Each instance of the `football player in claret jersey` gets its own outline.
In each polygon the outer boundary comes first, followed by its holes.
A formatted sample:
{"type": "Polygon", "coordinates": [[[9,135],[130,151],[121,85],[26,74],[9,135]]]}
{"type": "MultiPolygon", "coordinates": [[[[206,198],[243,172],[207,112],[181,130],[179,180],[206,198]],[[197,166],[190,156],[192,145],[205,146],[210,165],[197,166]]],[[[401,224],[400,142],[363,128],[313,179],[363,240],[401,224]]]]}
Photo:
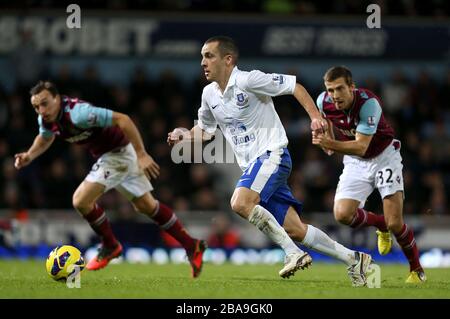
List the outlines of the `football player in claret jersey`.
{"type": "Polygon", "coordinates": [[[48,149],[57,136],[70,143],[83,144],[97,161],[73,195],[73,206],[90,225],[93,230],[101,237],[102,242],[97,256],[90,261],[86,267],[90,270],[97,270],[106,266],[110,260],[122,254],[122,246],[113,234],[110,224],[103,209],[95,202],[102,194],[114,188],[126,197],[137,211],[150,217],[163,229],[179,241],[186,250],[192,269],[192,274],[194,278],[200,274],[202,266],[202,257],[207,244],[203,241],[195,239],[190,236],[170,208],[153,197],[151,193],[153,188],[148,178],[157,178],[159,174],[159,166],[146,151],[137,128],[127,115],[104,108],[96,107],[85,101],[60,95],[54,84],[41,81],[30,90],[32,106],[38,115],[39,132],[30,148],[26,152],[15,154],[15,168],[20,169],[29,164],[48,149]]]}
{"type": "Polygon", "coordinates": [[[168,144],[175,144],[182,140],[208,140],[214,133],[218,125],[231,146],[243,173],[237,184],[231,200],[231,209],[247,220],[269,237],[285,251],[286,255],[285,263],[279,274],[282,278],[288,278],[298,270],[307,267],[312,261],[310,256],[296,245],[293,240],[297,241],[310,248],[343,261],[348,265],[349,275],[353,285],[363,287],[366,283],[366,273],[371,261],[370,255],[348,249],[330,238],[318,228],[302,223],[299,216],[303,205],[294,198],[287,183],[293,165],[287,148],[288,140],[272,100],[273,96],[292,94],[307,112],[311,119],[311,129],[322,131],[326,125],[310,96],[303,86],[297,83],[295,76],[280,74],[267,74],[260,71],[245,72],[237,69],[238,49],[230,37],[218,36],[207,40],[201,50],[202,57],[201,65],[208,81],[212,82],[203,89],[201,105],[198,111],[198,123],[190,130],[178,128],[168,134],[168,144]]]}
{"type": "Polygon", "coordinates": [[[379,254],[384,255],[390,252],[392,244],[391,233],[395,236],[410,265],[410,273],[406,280],[407,283],[420,283],[426,281],[426,277],[419,260],[419,254],[414,235],[413,230],[403,222],[403,208],[404,192],[402,170],[402,158],[400,154],[401,142],[394,137],[394,131],[384,118],[379,98],[368,90],[355,87],[350,69],[342,66],[331,67],[325,74],[324,79],[326,91],[320,94],[317,100],[317,105],[320,111],[330,124],[328,130],[325,134],[313,132],[312,144],[319,145],[329,156],[334,152],[345,154],[343,161],[344,166],[336,192],[334,206],[334,215],[336,220],[353,228],[373,226],[377,228],[379,254]],[[378,215],[363,209],[366,200],[376,187],[382,197],[384,215],[378,215]]]}

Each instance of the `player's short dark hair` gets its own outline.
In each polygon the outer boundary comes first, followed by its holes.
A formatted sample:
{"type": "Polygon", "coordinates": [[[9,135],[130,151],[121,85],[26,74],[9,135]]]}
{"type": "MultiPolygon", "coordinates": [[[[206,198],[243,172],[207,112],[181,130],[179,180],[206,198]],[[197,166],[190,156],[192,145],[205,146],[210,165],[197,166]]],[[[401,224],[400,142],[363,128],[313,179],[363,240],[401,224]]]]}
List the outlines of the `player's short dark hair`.
{"type": "Polygon", "coordinates": [[[351,71],[347,67],[343,66],[334,66],[327,70],[323,78],[325,82],[331,82],[337,80],[337,79],[342,77],[348,85],[350,85],[354,84],[351,71]]]}
{"type": "Polygon", "coordinates": [[[238,59],[239,55],[239,50],[235,42],[231,37],[225,36],[214,36],[205,41],[205,45],[206,44],[213,42],[218,42],[218,49],[221,55],[221,57],[223,57],[227,55],[231,55],[233,57],[234,63],[235,64],[237,64],[238,59]]]}
{"type": "Polygon", "coordinates": [[[52,95],[54,97],[55,97],[60,94],[59,93],[58,89],[56,88],[55,84],[49,81],[39,81],[36,85],[31,88],[29,93],[33,96],[34,95],[38,94],[45,90],[49,91],[52,95]]]}

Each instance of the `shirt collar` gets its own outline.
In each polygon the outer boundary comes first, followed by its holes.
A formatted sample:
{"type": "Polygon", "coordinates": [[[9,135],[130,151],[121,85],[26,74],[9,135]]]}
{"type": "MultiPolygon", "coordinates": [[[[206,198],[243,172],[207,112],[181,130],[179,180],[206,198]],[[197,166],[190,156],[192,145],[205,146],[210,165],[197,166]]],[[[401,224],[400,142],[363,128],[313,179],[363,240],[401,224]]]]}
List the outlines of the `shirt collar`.
{"type": "MultiPolygon", "coordinates": [[[[234,86],[236,82],[236,77],[238,72],[240,71],[237,66],[235,66],[232,71],[232,72],[229,77],[227,85],[224,91],[224,95],[227,92],[228,88],[234,86]]],[[[215,85],[218,90],[220,90],[219,84],[216,82],[215,81],[215,85]]]]}

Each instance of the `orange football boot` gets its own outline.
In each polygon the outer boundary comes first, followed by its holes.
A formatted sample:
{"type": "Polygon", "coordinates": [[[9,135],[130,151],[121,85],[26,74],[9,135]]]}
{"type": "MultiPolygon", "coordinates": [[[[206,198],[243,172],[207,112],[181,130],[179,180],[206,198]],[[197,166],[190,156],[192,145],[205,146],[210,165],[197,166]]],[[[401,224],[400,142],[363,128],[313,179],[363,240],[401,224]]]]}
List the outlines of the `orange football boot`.
{"type": "Polygon", "coordinates": [[[207,245],[206,241],[202,240],[196,240],[195,249],[187,252],[187,256],[192,268],[192,276],[193,278],[197,278],[200,274],[202,269],[203,263],[203,255],[206,249],[207,249],[207,245]]]}
{"type": "Polygon", "coordinates": [[[103,268],[106,267],[111,260],[118,257],[122,254],[123,249],[121,244],[119,242],[117,246],[113,248],[109,248],[102,246],[99,248],[97,256],[90,260],[86,267],[86,269],[91,270],[98,270],[103,268]]]}

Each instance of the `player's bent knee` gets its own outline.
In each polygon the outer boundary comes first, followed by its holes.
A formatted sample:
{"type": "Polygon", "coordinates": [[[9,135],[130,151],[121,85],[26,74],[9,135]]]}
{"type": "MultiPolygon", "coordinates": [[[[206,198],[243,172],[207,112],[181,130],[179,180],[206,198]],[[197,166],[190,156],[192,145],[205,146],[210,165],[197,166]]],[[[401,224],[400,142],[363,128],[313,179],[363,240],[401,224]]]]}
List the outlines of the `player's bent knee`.
{"type": "Polygon", "coordinates": [[[395,233],[396,233],[400,232],[403,226],[403,220],[399,218],[389,218],[386,222],[387,229],[392,232],[395,233]]]}
{"type": "Polygon", "coordinates": [[[247,208],[245,203],[244,202],[237,199],[230,201],[231,207],[231,208],[234,212],[239,213],[244,212],[246,209],[247,208]]]}
{"type": "Polygon", "coordinates": [[[334,212],[334,216],[336,221],[338,221],[338,222],[346,225],[350,224],[352,220],[355,213],[341,207],[335,207],[334,212]]]}
{"type": "Polygon", "coordinates": [[[231,201],[231,206],[232,210],[240,215],[245,218],[246,218],[250,215],[251,211],[255,205],[255,204],[236,198],[236,199],[231,201]]]}
{"type": "Polygon", "coordinates": [[[81,213],[83,214],[87,214],[88,213],[93,209],[94,203],[89,203],[84,200],[79,196],[75,196],[77,195],[75,193],[72,199],[72,204],[75,209],[76,210],[81,213]]]}

